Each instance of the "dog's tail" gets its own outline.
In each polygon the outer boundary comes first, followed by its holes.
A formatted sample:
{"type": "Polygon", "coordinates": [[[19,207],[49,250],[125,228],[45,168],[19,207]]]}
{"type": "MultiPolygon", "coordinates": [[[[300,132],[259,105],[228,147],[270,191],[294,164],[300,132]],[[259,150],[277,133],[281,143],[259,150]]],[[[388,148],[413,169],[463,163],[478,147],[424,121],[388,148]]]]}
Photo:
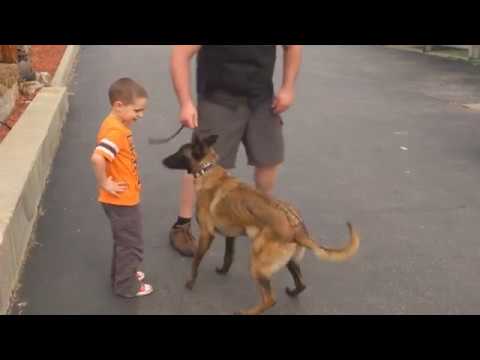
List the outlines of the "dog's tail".
{"type": "Polygon", "coordinates": [[[303,235],[297,236],[296,241],[299,244],[313,251],[316,256],[321,259],[334,262],[338,262],[345,261],[349,259],[355,255],[359,247],[360,238],[350,223],[347,223],[350,235],[350,240],[348,245],[341,249],[330,249],[320,246],[313,240],[309,237],[307,232],[303,232],[303,235]]]}

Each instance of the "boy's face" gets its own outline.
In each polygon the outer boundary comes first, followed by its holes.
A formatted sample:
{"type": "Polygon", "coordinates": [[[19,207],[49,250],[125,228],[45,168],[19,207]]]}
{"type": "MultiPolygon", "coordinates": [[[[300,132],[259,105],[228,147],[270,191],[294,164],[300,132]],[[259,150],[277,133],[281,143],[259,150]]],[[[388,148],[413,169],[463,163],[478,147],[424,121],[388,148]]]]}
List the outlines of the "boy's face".
{"type": "Polygon", "coordinates": [[[141,118],[142,118],[146,109],[147,103],[147,98],[136,98],[132,104],[126,105],[120,101],[116,101],[113,106],[115,113],[119,116],[126,126],[131,126],[135,122],[141,118]]]}

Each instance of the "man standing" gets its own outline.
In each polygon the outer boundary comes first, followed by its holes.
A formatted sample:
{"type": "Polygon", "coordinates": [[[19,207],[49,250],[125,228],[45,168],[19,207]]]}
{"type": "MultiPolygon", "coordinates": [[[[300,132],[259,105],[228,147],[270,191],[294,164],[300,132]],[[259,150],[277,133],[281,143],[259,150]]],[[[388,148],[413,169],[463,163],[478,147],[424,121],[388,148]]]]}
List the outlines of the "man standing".
{"type": "MultiPolygon", "coordinates": [[[[212,134],[220,135],[214,147],[219,156],[219,164],[228,170],[234,168],[240,143],[244,145],[247,155],[249,165],[255,167],[254,179],[257,189],[271,194],[275,183],[279,165],[284,161],[284,144],[281,114],[293,104],[295,92],[295,81],[300,67],[302,55],[302,45],[283,45],[283,78],[281,88],[274,94],[273,78],[277,47],[272,45],[177,45],[172,48],[171,61],[171,76],[180,107],[180,122],[191,129],[202,138],[212,134]],[[198,108],[194,103],[191,96],[190,75],[190,61],[197,54],[197,92],[198,108]]],[[[170,231],[170,243],[181,255],[190,257],[194,255],[195,243],[190,228],[194,202],[193,175],[184,174],[181,185],[180,207],[178,219],[170,231]]]]}

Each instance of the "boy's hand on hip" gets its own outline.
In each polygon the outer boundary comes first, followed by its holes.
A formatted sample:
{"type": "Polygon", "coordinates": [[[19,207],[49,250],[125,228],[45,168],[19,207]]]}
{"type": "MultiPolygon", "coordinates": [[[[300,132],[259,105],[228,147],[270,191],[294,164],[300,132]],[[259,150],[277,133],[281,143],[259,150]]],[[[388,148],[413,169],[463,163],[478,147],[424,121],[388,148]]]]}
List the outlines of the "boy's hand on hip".
{"type": "Polygon", "coordinates": [[[114,196],[119,197],[119,194],[124,192],[128,187],[128,184],[125,182],[117,182],[113,181],[112,177],[108,177],[102,185],[102,188],[109,193],[114,196]]]}
{"type": "Polygon", "coordinates": [[[281,88],[276,95],[272,104],[272,108],[275,114],[280,114],[287,110],[293,103],[294,99],[294,93],[293,89],[285,88],[281,88]]]}
{"type": "Polygon", "coordinates": [[[192,129],[198,127],[198,113],[197,108],[194,104],[190,102],[182,106],[180,112],[180,122],[185,126],[192,129]]]}

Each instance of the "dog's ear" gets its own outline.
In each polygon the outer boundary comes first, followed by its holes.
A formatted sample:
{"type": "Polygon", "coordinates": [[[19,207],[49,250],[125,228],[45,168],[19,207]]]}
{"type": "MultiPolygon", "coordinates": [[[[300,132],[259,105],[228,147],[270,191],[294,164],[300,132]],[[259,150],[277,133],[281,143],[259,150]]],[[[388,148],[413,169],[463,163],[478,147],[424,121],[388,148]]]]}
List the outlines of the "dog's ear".
{"type": "Polygon", "coordinates": [[[216,142],[218,138],[218,135],[211,135],[202,141],[208,146],[206,147],[210,147],[213,146],[216,142]]]}
{"type": "Polygon", "coordinates": [[[194,146],[201,143],[201,140],[195,131],[193,134],[192,141],[192,145],[194,145],[194,146]]]}
{"type": "Polygon", "coordinates": [[[192,156],[196,161],[200,161],[205,155],[206,149],[206,147],[204,143],[196,133],[193,134],[192,145],[192,156]]]}

